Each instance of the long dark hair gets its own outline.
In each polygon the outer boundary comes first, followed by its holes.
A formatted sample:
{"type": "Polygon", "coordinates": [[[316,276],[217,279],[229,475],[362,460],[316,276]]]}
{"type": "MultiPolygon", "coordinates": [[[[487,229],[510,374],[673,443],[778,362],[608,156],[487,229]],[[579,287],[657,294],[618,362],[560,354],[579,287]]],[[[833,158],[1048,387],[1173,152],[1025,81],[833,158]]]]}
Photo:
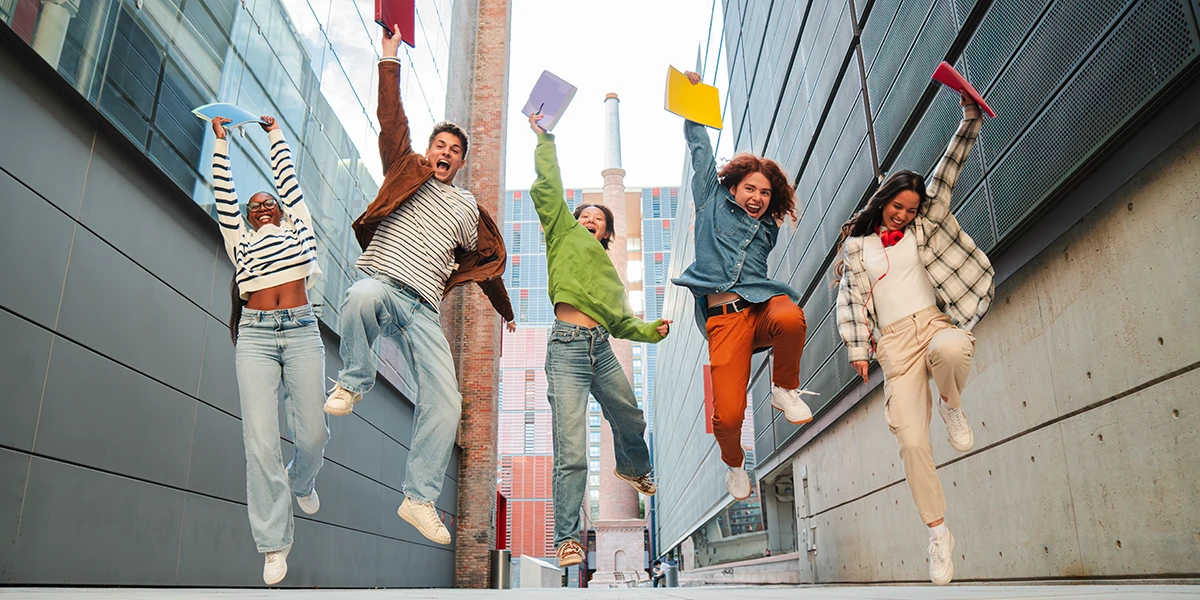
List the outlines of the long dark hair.
{"type": "Polygon", "coordinates": [[[598,204],[582,203],[574,210],[573,217],[577,220],[585,208],[595,208],[601,210],[605,216],[606,224],[606,237],[600,241],[604,249],[607,251],[613,237],[615,236],[614,223],[615,218],[612,212],[607,206],[598,204]]]}
{"type": "MultiPolygon", "coordinates": [[[[898,194],[904,191],[912,191],[919,196],[918,215],[928,201],[924,176],[910,170],[899,170],[890,175],[871,197],[864,208],[856,213],[842,226],[837,251],[840,255],[844,241],[848,238],[865,236],[877,230],[882,223],[882,214],[884,206],[898,194]]],[[[834,285],[838,284],[844,272],[844,259],[840,256],[834,268],[834,285]]]]}
{"type": "Polygon", "coordinates": [[[238,326],[243,310],[246,305],[246,301],[241,298],[239,287],[235,275],[231,282],[230,290],[231,296],[231,313],[229,319],[229,326],[232,342],[236,345],[238,330],[238,326]]]}
{"type": "Polygon", "coordinates": [[[790,216],[793,223],[797,222],[794,188],[791,184],[786,173],[775,161],[744,152],[736,155],[720,169],[718,175],[721,185],[729,189],[732,193],[745,177],[754,172],[762,173],[771,185],[771,196],[765,215],[769,217],[777,224],[782,224],[785,216],[790,216]]]}

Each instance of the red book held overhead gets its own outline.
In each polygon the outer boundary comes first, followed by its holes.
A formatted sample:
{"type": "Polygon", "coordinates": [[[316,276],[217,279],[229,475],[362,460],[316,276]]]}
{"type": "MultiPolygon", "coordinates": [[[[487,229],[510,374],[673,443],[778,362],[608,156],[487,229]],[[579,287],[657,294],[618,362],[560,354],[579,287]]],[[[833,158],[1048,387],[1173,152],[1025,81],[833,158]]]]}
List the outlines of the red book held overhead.
{"type": "Polygon", "coordinates": [[[415,48],[415,0],[375,0],[375,22],[393,35],[399,34],[403,42],[415,48]],[[400,31],[392,31],[393,25],[397,25],[400,31]]]}
{"type": "Polygon", "coordinates": [[[932,76],[933,79],[960,93],[965,93],[975,101],[988,116],[994,118],[996,115],[976,89],[959,73],[949,64],[943,61],[937,68],[932,76]]]}

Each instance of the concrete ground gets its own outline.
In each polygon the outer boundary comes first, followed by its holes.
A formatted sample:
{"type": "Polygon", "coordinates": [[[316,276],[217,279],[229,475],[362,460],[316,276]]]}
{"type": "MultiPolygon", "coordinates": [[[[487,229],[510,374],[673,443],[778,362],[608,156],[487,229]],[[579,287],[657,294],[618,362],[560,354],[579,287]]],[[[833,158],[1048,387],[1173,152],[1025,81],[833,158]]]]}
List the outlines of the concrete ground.
{"type": "Polygon", "coordinates": [[[1143,584],[1027,585],[968,585],[929,586],[787,586],[727,587],[723,586],[665,589],[523,589],[500,591],[476,590],[279,590],[58,588],[0,588],[0,594],[7,600],[238,600],[265,600],[286,598],[301,600],[455,600],[491,597],[527,600],[570,600],[577,599],[622,600],[833,600],[1018,600],[1050,598],[1058,600],[1195,600],[1200,597],[1200,585],[1143,584]]]}

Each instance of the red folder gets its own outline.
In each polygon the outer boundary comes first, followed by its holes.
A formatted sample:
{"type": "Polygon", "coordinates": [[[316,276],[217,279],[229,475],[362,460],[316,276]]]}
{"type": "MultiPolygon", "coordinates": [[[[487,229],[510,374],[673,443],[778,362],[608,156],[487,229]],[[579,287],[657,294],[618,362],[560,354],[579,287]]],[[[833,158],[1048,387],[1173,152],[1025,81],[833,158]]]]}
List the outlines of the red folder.
{"type": "Polygon", "coordinates": [[[975,101],[988,116],[994,118],[996,115],[976,89],[959,73],[949,64],[943,61],[937,68],[932,76],[934,80],[939,82],[960,93],[964,92],[975,101]]]}
{"type": "Polygon", "coordinates": [[[403,42],[415,48],[415,0],[375,0],[375,22],[393,35],[400,34],[403,42]],[[392,31],[392,25],[398,25],[399,31],[392,31]]]}

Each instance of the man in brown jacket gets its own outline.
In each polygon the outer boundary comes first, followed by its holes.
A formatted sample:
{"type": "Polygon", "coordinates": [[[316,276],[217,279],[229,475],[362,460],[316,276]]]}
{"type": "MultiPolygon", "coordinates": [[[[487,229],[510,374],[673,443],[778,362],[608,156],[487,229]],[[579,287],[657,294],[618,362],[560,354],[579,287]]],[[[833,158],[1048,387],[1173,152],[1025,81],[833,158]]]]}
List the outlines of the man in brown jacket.
{"type": "Polygon", "coordinates": [[[512,330],[514,317],[502,277],[507,262],[502,236],[492,217],[476,203],[470,192],[452,184],[468,153],[468,137],[457,125],[444,122],[436,125],[424,156],[414,152],[399,90],[398,36],[384,34],[379,71],[379,146],[385,177],[378,196],[352,225],[363,252],[356,266],[372,276],[352,284],[342,306],[340,355],[344,365],[323,410],[330,415],[345,416],[374,384],[378,362],[371,346],[380,335],[392,338],[401,349],[417,388],[412,438],[407,461],[404,500],[397,513],[429,540],[448,545],[452,538],[434,508],[450,458],[460,418],[462,400],[449,346],[439,324],[438,302],[456,286],[472,281],[480,286],[512,330]]]}

